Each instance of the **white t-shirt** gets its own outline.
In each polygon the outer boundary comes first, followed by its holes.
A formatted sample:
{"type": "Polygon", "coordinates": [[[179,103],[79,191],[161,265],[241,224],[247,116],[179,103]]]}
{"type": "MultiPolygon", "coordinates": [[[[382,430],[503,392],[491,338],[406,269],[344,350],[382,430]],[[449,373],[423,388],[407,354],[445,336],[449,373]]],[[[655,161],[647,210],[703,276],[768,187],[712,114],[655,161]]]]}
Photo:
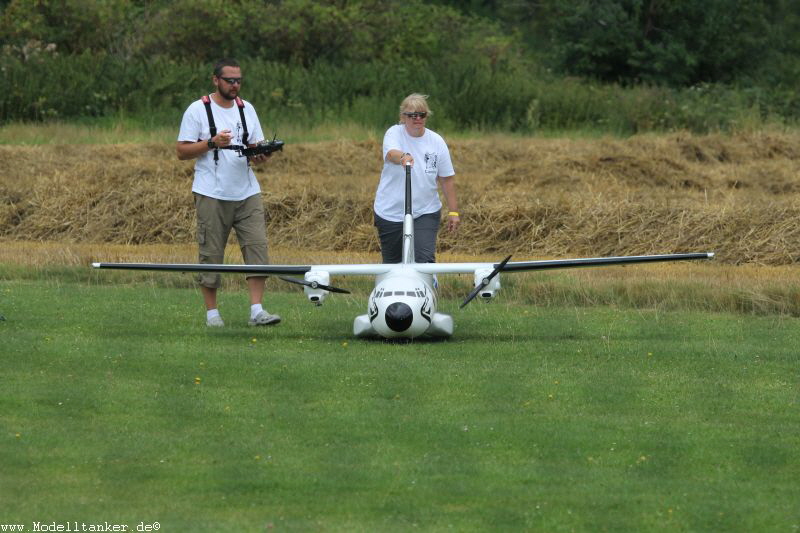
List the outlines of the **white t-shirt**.
{"type": "MultiPolygon", "coordinates": [[[[246,157],[240,157],[235,150],[217,150],[218,162],[214,163],[214,149],[197,158],[195,165],[195,173],[192,191],[215,199],[238,201],[260,193],[260,187],[252,169],[248,166],[246,157]]],[[[197,100],[190,105],[185,112],[181,124],[177,141],[194,142],[211,139],[207,113],[202,100],[197,100]]],[[[217,132],[227,129],[233,134],[231,144],[242,145],[243,128],[238,107],[235,103],[229,108],[224,108],[215,103],[212,97],[211,108],[217,132]]],[[[264,139],[258,116],[252,105],[245,101],[244,111],[248,130],[248,144],[253,144],[264,139]]]]}
{"type": "Polygon", "coordinates": [[[424,215],[440,211],[442,206],[438,192],[437,177],[449,177],[455,175],[448,147],[440,135],[426,128],[422,136],[416,137],[409,135],[404,124],[398,124],[389,128],[384,136],[383,147],[384,164],[376,194],[374,205],[375,214],[388,221],[402,222],[405,212],[405,170],[403,166],[385,161],[388,150],[398,150],[412,155],[414,159],[411,175],[412,189],[412,214],[414,218],[424,215]]]}

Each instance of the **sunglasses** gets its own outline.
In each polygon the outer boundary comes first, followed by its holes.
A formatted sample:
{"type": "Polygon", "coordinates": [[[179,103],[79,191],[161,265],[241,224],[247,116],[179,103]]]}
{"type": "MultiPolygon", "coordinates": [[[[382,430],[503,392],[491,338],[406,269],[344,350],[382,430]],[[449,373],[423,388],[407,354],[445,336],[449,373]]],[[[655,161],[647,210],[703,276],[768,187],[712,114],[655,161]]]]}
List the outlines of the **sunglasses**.
{"type": "Polygon", "coordinates": [[[403,112],[402,114],[407,117],[414,119],[422,119],[426,118],[428,113],[423,111],[424,112],[403,112]]]}
{"type": "Polygon", "coordinates": [[[234,85],[232,84],[237,84],[241,85],[242,81],[242,77],[221,77],[219,78],[223,80],[229,84],[234,85]]]}

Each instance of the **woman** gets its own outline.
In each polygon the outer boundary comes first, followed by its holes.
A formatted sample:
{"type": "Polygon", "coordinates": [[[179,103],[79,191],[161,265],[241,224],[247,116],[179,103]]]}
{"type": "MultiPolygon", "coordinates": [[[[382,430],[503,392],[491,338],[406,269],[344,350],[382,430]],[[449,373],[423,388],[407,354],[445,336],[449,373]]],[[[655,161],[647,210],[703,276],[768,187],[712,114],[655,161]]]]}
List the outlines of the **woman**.
{"type": "Polygon", "coordinates": [[[426,128],[426,122],[431,113],[427,103],[427,96],[415,93],[405,98],[400,105],[400,123],[389,128],[384,137],[383,148],[384,164],[374,203],[374,218],[380,241],[383,263],[399,263],[402,259],[402,229],[405,210],[405,165],[410,162],[412,187],[412,213],[414,220],[415,262],[420,263],[435,262],[435,245],[440,223],[441,202],[439,198],[437,184],[441,187],[448,208],[447,225],[449,231],[455,231],[460,223],[455,187],[455,175],[448,147],[442,137],[433,131],[426,128]]]}

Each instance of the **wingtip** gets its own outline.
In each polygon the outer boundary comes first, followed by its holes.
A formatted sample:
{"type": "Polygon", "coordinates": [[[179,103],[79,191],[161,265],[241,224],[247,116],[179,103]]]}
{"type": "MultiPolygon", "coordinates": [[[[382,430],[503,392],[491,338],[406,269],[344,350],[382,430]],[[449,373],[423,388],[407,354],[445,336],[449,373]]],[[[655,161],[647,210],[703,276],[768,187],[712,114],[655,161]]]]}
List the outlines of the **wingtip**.
{"type": "Polygon", "coordinates": [[[97,262],[94,262],[90,265],[94,268],[100,268],[101,263],[97,262]]]}
{"type": "Polygon", "coordinates": [[[714,252],[711,252],[707,253],[707,255],[709,259],[713,259],[715,257],[715,253],[714,252]]]}

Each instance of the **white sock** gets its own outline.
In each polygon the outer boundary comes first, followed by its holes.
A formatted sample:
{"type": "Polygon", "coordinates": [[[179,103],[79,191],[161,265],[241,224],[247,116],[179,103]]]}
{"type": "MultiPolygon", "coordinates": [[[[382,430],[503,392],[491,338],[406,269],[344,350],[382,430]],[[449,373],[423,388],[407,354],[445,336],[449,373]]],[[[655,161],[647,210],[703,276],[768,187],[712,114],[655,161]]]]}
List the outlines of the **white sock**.
{"type": "Polygon", "coordinates": [[[211,318],[220,316],[218,309],[214,308],[216,309],[207,310],[207,319],[211,319],[211,318]]]}
{"type": "Polygon", "coordinates": [[[263,309],[262,304],[258,303],[260,304],[255,304],[251,305],[251,318],[255,318],[263,309]]]}

